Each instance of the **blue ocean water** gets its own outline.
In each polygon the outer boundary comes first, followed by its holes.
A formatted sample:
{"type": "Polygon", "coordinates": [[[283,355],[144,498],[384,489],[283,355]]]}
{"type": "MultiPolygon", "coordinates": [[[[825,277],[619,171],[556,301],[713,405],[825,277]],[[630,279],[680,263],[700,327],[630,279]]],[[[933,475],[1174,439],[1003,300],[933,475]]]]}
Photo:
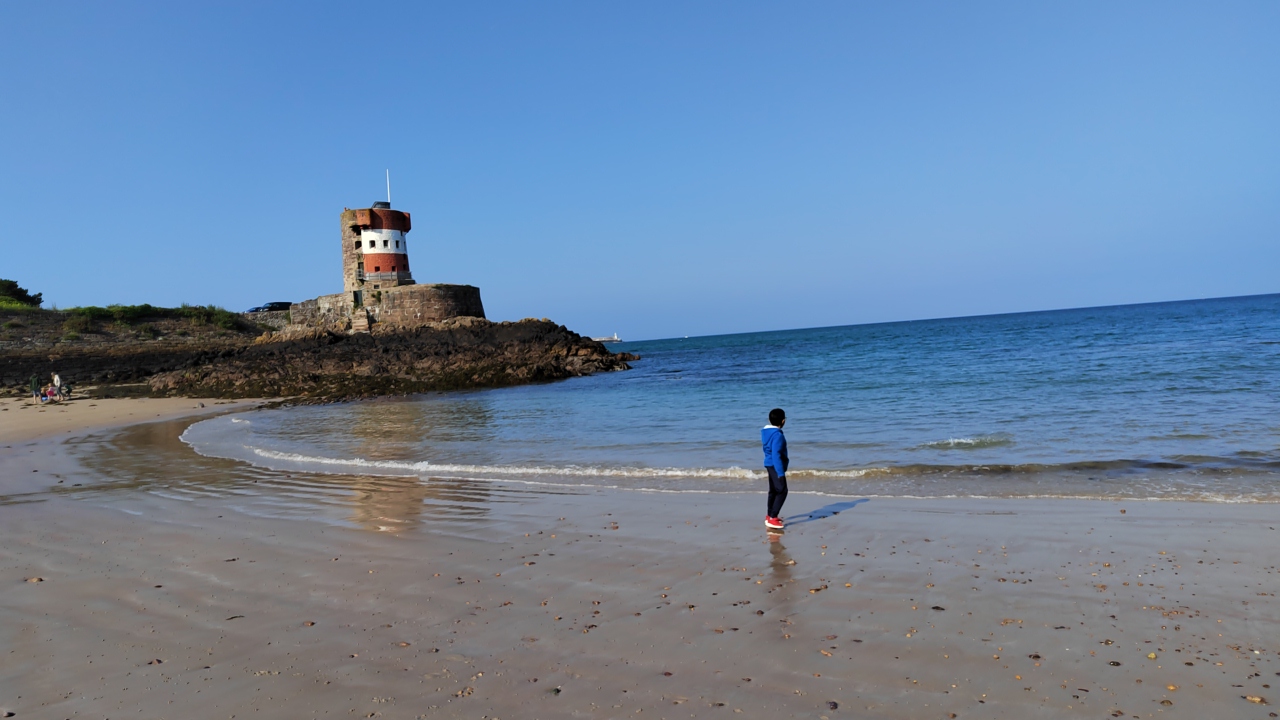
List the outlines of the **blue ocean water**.
{"type": "Polygon", "coordinates": [[[610,347],[642,355],[632,370],[542,385],[280,409],[210,419],[189,427],[183,439],[199,452],[289,471],[475,478],[557,485],[597,484],[660,491],[758,490],[763,476],[758,434],[772,406],[786,409],[793,491],[843,495],[1153,498],[1280,502],[1280,295],[1247,297],[624,343],[610,347]]]}

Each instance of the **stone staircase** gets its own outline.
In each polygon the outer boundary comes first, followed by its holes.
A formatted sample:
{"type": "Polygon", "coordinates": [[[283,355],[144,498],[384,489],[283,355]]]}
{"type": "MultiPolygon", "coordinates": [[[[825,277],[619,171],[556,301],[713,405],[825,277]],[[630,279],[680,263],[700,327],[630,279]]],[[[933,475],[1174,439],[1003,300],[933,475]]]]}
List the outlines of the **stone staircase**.
{"type": "Polygon", "coordinates": [[[371,324],[367,309],[363,308],[358,308],[353,311],[350,333],[369,333],[371,324]]]}

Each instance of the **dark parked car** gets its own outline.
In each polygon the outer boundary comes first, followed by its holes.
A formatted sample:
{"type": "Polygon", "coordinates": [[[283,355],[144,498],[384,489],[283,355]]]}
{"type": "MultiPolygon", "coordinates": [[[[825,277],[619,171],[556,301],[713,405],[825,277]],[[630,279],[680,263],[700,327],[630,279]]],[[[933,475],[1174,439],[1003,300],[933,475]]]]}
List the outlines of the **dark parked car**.
{"type": "Polygon", "coordinates": [[[289,310],[292,303],[288,302],[269,302],[267,304],[249,309],[247,312],[251,313],[256,312],[281,311],[285,311],[289,310]]]}

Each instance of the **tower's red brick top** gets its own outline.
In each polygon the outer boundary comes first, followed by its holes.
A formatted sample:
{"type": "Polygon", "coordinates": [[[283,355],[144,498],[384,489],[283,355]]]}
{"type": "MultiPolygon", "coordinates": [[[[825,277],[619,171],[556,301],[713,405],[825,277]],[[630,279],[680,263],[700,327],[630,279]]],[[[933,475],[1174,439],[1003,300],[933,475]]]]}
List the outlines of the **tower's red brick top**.
{"type": "Polygon", "coordinates": [[[389,209],[375,208],[348,210],[343,216],[349,225],[367,227],[374,229],[383,229],[396,230],[407,233],[411,230],[410,213],[389,209]],[[349,213],[351,219],[346,219],[349,213]]]}

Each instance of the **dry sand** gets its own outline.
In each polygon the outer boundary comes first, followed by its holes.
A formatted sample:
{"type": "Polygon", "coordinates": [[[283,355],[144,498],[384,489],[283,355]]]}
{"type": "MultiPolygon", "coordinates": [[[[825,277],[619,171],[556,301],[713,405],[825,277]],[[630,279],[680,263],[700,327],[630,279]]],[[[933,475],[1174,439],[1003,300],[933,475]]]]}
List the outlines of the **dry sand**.
{"type": "Polygon", "coordinates": [[[583,489],[555,492],[510,484],[461,480],[288,475],[195,455],[176,440],[182,421],[0,450],[0,709],[22,717],[238,718],[242,717],[531,718],[593,717],[1028,718],[1088,717],[1273,718],[1280,682],[1276,506],[1185,503],[997,500],[864,500],[793,494],[785,510],[793,521],[781,536],[762,528],[763,494],[672,494],[583,489]]]}
{"type": "Polygon", "coordinates": [[[222,412],[232,409],[261,404],[262,400],[222,400],[179,398],[99,399],[83,397],[76,397],[69,401],[40,404],[29,398],[0,398],[0,446],[27,442],[38,439],[51,440],[65,439],[88,432],[159,419],[167,419],[222,412]]]}

